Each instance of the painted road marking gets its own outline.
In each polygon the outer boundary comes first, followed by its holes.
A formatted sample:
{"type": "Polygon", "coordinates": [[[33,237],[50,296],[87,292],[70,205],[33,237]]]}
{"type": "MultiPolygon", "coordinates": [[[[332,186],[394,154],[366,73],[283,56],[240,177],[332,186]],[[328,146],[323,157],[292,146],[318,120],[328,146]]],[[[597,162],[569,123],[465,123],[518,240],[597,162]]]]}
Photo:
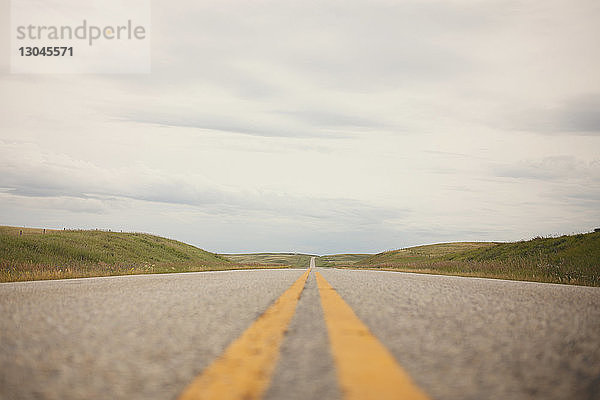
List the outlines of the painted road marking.
{"type": "Polygon", "coordinates": [[[178,400],[215,399],[242,399],[246,400],[259,399],[267,388],[278,358],[284,334],[294,314],[296,306],[309,274],[310,268],[289,288],[235,341],[226,349],[224,353],[201,373],[182,393],[178,400]]]}
{"type": "Polygon", "coordinates": [[[339,383],[345,400],[377,399],[382,400],[389,399],[424,400],[428,399],[424,392],[414,384],[409,376],[399,365],[390,353],[373,335],[368,328],[356,315],[352,309],[320,274],[316,272],[317,283],[327,327],[333,356],[336,364],[339,383]]]}

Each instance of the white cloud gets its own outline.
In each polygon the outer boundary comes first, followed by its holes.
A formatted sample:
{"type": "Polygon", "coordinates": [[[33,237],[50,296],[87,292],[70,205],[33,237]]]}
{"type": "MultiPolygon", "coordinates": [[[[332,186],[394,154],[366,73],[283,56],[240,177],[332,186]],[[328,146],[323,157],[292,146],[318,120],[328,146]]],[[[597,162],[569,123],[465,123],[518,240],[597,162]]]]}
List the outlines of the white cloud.
{"type": "Polygon", "coordinates": [[[182,2],[153,4],[152,75],[4,75],[0,77],[0,187],[1,223],[66,225],[149,231],[183,239],[213,251],[300,250],[313,252],[372,251],[443,240],[511,240],[533,235],[586,230],[598,220],[598,107],[600,52],[596,45],[600,12],[593,1],[567,2],[435,2],[358,1],[346,2],[182,2]]]}

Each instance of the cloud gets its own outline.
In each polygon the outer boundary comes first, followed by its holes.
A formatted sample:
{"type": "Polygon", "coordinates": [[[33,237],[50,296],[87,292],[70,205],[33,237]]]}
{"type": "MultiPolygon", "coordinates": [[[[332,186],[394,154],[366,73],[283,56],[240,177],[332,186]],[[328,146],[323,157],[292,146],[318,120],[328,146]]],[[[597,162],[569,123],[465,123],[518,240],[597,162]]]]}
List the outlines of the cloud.
{"type": "Polygon", "coordinates": [[[43,210],[47,212],[53,212],[59,210],[67,211],[78,214],[106,214],[119,207],[117,199],[86,197],[73,197],[62,195],[50,196],[52,195],[36,196],[30,196],[16,191],[0,193],[0,203],[4,204],[2,207],[35,210],[43,210]]]}
{"type": "MultiPolygon", "coordinates": [[[[468,73],[469,56],[452,45],[453,37],[443,40],[443,35],[449,32],[459,35],[491,29],[501,21],[501,16],[489,10],[498,8],[497,4],[476,5],[457,2],[448,3],[432,2],[362,2],[328,3],[310,1],[301,3],[281,2],[247,3],[225,2],[217,6],[213,3],[186,2],[186,12],[182,15],[179,8],[161,7],[162,24],[169,27],[170,35],[158,38],[165,46],[169,63],[159,63],[158,68],[166,67],[192,71],[236,90],[256,94],[257,82],[259,96],[268,85],[268,74],[258,79],[249,79],[240,73],[255,61],[266,66],[276,66],[288,69],[317,83],[323,88],[332,87],[358,90],[387,88],[402,83],[409,83],[416,78],[430,80],[468,73]],[[197,26],[196,35],[189,35],[189,26],[197,26]],[[218,46],[213,39],[219,37],[218,46]]],[[[267,88],[267,94],[277,92],[267,88]]]]}
{"type": "Polygon", "coordinates": [[[600,135],[600,93],[596,94],[577,97],[571,100],[564,105],[562,110],[558,111],[559,125],[559,130],[563,130],[569,132],[576,132],[600,135]]]}
{"type": "Polygon", "coordinates": [[[597,217],[600,75],[598,8],[594,0],[581,0],[575,7],[562,0],[548,0],[542,8],[534,2],[452,0],[440,1],[353,0],[341,2],[267,0],[258,2],[179,0],[153,3],[151,75],[1,75],[0,85],[0,217],[5,221],[96,226],[122,226],[164,234],[212,249],[247,250],[271,249],[290,250],[300,243],[305,251],[377,250],[440,240],[512,239],[558,231],[572,232],[597,217]]]}
{"type": "Polygon", "coordinates": [[[555,106],[549,106],[545,108],[531,108],[518,111],[514,111],[505,116],[505,121],[501,124],[511,129],[548,134],[600,135],[600,93],[580,95],[566,100],[555,106]]]}
{"type": "Polygon", "coordinates": [[[391,128],[382,122],[362,116],[328,110],[271,111],[268,116],[262,116],[258,113],[252,116],[240,115],[203,115],[198,112],[180,110],[174,113],[136,111],[122,115],[119,119],[132,122],[150,124],[168,127],[182,127],[266,137],[301,138],[318,138],[339,139],[350,138],[361,132],[386,129],[391,128]]]}
{"type": "Polygon", "coordinates": [[[501,165],[494,167],[494,175],[500,177],[505,177],[519,179],[530,179],[555,182],[562,181],[579,181],[583,180],[600,184],[600,160],[586,162],[579,160],[573,156],[554,156],[550,157],[546,157],[540,160],[529,160],[523,161],[510,165],[501,165]]]}
{"type": "Polygon", "coordinates": [[[228,133],[234,133],[265,137],[312,137],[345,138],[349,137],[348,133],[337,132],[329,130],[311,129],[307,126],[303,129],[298,123],[286,123],[272,117],[267,119],[255,114],[254,118],[237,115],[224,115],[220,116],[212,115],[202,115],[196,112],[184,113],[180,112],[170,114],[155,112],[132,112],[122,116],[122,120],[140,123],[152,124],[169,127],[186,127],[207,130],[220,131],[228,133]]]}
{"type": "Polygon", "coordinates": [[[354,129],[359,128],[376,129],[387,128],[386,124],[380,121],[364,117],[359,114],[340,113],[328,110],[319,110],[304,110],[282,111],[277,111],[277,113],[282,115],[291,116],[297,120],[315,127],[346,128],[354,129]]]}
{"type": "Polygon", "coordinates": [[[107,168],[59,154],[51,153],[26,144],[5,144],[0,149],[0,184],[4,197],[35,198],[44,198],[57,208],[80,212],[102,212],[106,207],[101,206],[105,201],[108,205],[124,199],[163,204],[167,207],[177,205],[191,206],[206,214],[241,218],[249,215],[266,219],[284,219],[290,221],[297,219],[317,220],[342,229],[352,226],[371,226],[389,219],[403,218],[407,211],[399,208],[379,207],[353,199],[335,198],[323,198],[258,189],[250,190],[214,184],[200,174],[167,174],[162,171],[144,167],[107,168]]]}

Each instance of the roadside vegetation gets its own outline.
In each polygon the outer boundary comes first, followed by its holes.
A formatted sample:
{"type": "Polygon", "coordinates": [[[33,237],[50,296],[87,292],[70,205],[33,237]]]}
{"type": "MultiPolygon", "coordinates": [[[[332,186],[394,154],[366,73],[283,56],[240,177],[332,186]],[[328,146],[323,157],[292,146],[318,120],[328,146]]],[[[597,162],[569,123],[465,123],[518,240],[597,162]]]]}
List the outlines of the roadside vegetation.
{"type": "Polygon", "coordinates": [[[181,242],[143,233],[126,233],[89,230],[48,230],[0,226],[0,282],[119,275],[153,273],[185,272],[264,267],[260,265],[245,266],[231,261],[223,257],[181,242]]]}
{"type": "Polygon", "coordinates": [[[538,238],[531,240],[509,243],[471,242],[438,244],[421,246],[380,253],[352,263],[338,263],[337,267],[367,268],[413,272],[483,277],[596,286],[600,286],[600,232],[567,236],[538,238]]]}
{"type": "Polygon", "coordinates": [[[323,266],[327,267],[334,266],[342,264],[351,264],[359,262],[363,260],[372,255],[373,254],[338,254],[334,255],[330,255],[320,256],[316,261],[316,266],[323,266]]]}
{"type": "Polygon", "coordinates": [[[351,264],[370,256],[370,254],[342,254],[321,256],[297,253],[251,253],[247,254],[223,254],[221,255],[235,262],[247,265],[260,265],[283,266],[288,266],[302,268],[307,268],[310,264],[310,259],[315,256],[315,265],[318,267],[329,267],[346,264],[351,264]]]}
{"type": "MultiPolygon", "coordinates": [[[[222,254],[222,256],[234,262],[250,266],[254,265],[265,266],[288,266],[302,268],[307,268],[310,264],[310,260],[313,255],[294,253],[250,253],[246,254],[222,254]]],[[[316,259],[316,265],[320,266],[318,257],[316,259]]]]}
{"type": "MultiPolygon", "coordinates": [[[[307,268],[313,255],[293,253],[215,254],[181,242],[143,233],[126,233],[91,230],[49,230],[0,226],[0,282],[153,273],[185,272],[250,268],[307,268]]],[[[445,243],[413,247],[374,254],[345,254],[314,256],[317,267],[359,268],[522,280],[600,286],[600,232],[566,236],[541,238],[511,243],[473,242],[445,243]]]]}

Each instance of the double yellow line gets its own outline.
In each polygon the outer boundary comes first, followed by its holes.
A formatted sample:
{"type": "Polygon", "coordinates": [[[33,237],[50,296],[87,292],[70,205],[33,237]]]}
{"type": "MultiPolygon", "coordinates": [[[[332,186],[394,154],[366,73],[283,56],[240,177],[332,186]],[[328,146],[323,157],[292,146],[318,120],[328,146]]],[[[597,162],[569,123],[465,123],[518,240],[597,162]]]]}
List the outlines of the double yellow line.
{"type": "MultiPolygon", "coordinates": [[[[278,358],[285,332],[294,314],[296,306],[312,268],[304,272],[300,278],[289,288],[235,341],[185,389],[178,400],[219,399],[260,399],[267,389],[278,358]]],[[[424,400],[428,397],[413,383],[408,375],[398,364],[390,353],[373,335],[327,281],[316,271],[316,278],[340,385],[344,399],[350,400],[369,399],[406,399],[424,400]]]]}

